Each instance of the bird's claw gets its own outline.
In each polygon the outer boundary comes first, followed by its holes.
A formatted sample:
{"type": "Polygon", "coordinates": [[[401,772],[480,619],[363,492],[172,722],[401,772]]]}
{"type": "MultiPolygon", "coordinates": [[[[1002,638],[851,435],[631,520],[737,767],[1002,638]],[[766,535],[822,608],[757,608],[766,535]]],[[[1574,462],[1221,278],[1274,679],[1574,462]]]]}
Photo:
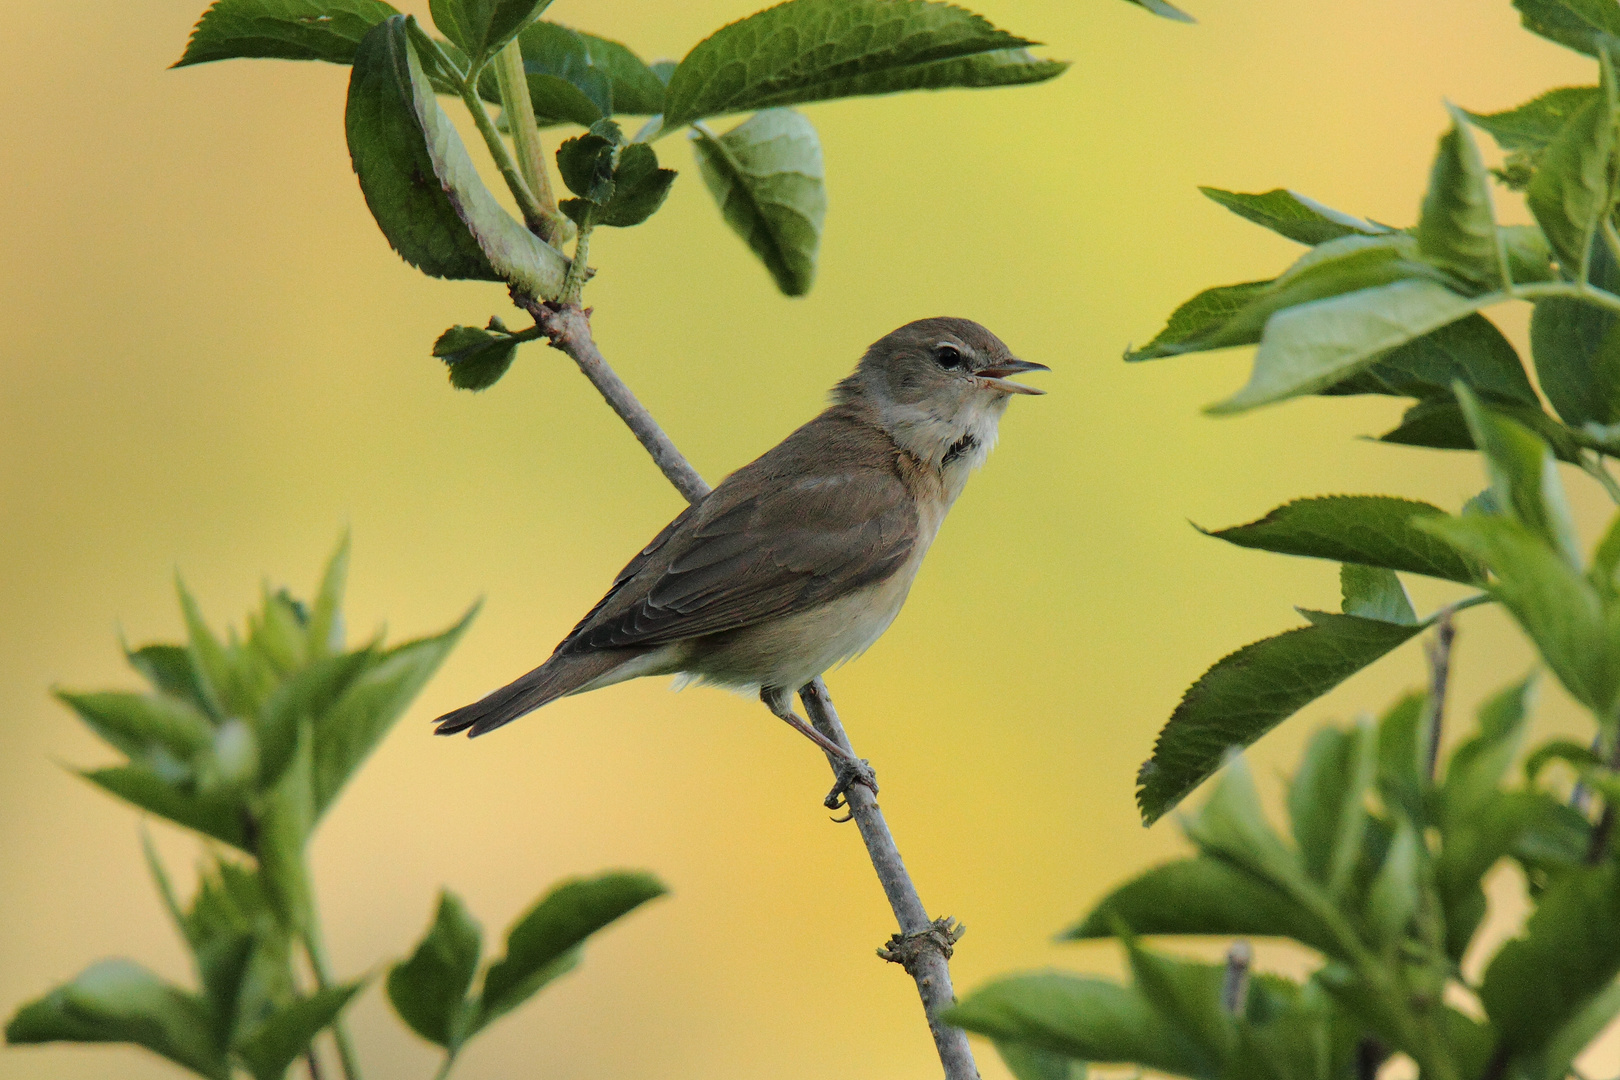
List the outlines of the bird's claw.
{"type": "MultiPolygon", "coordinates": [[[[848,807],[846,795],[852,786],[858,785],[867,787],[875,796],[879,790],[874,771],[866,759],[844,759],[839,761],[837,769],[837,782],[824,800],[824,805],[827,809],[836,811],[848,807]]],[[[850,820],[852,815],[832,819],[841,822],[850,820]]]]}

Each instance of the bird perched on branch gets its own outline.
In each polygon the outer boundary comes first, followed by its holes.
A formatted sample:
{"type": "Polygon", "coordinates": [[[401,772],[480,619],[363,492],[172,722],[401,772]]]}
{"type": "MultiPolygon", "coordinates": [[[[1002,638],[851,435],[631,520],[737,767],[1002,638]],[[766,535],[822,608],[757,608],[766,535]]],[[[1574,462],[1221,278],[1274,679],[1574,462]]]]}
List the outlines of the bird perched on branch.
{"type": "Polygon", "coordinates": [[[892,623],[948,510],[996,441],[998,422],[1011,395],[1044,392],[1007,380],[1017,373],[1050,369],[1017,358],[985,327],[963,318],[931,318],[909,323],[871,345],[852,374],[835,386],[830,407],[678,515],[621,571],[608,591],[540,666],[480,700],[438,718],[437,733],[482,735],[556,699],[642,676],[670,674],[758,693],[765,706],[841,762],[840,781],[872,782],[864,764],[800,719],[791,708],[791,694],[831,667],[866,650],[892,623]]]}

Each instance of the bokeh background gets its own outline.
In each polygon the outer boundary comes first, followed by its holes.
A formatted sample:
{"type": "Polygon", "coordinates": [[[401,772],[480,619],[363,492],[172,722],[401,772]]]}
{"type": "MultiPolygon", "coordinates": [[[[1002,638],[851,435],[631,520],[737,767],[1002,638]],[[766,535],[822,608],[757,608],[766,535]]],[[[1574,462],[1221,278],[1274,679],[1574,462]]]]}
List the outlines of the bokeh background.
{"type": "MultiPolygon", "coordinates": [[[[826,762],[750,700],[645,681],[566,701],[477,743],[433,739],[426,721],[532,666],[598,596],[620,564],[680,508],[677,497],[566,359],[535,344],[490,393],[454,393],[427,348],[445,326],[513,315],[499,286],[429,281],[400,263],[370,221],[347,162],[341,116],[347,70],[320,64],[245,61],[169,72],[203,0],[114,4],[0,4],[0,253],[0,1014],[105,955],[128,954],[179,980],[186,966],[140,863],[134,814],[68,772],[109,758],[47,690],[130,685],[115,643],[179,637],[170,574],[180,567],[215,622],[240,621],[264,577],[307,594],[338,534],[353,529],[350,629],[410,636],[446,625],[480,595],[485,611],[322,828],[314,847],[320,901],[339,972],[370,972],[410,949],[443,882],[460,891],[493,937],[554,878],[619,866],[654,870],[674,892],[594,942],[581,969],[472,1045],[459,1077],[921,1078],[938,1075],[911,983],[872,956],[893,926],[855,833],[820,811],[826,762]]],[[[1388,223],[1413,221],[1447,99],[1488,111],[1593,75],[1589,62],[1521,31],[1506,0],[1189,1],[1201,25],[1169,24],[1117,0],[976,0],[976,9],[1075,63],[1066,77],[1036,88],[928,94],[809,106],[824,143],[831,205],[817,286],[808,300],[784,300],[720,219],[678,137],[658,147],[685,176],[648,226],[599,234],[590,297],[603,350],[708,478],[719,479],[812,415],[869,341],[916,316],[953,313],[985,321],[1022,356],[1051,364],[1047,398],[1014,401],[997,451],[952,514],[897,624],[869,654],[829,679],[857,746],[880,769],[884,806],[928,906],[969,926],[954,966],[960,989],[1030,965],[1118,971],[1115,949],[1050,940],[1112,884],[1183,847],[1173,821],[1144,832],[1132,807],[1133,773],[1186,684],[1231,648],[1298,623],[1289,605],[1336,603],[1334,567],[1231,549],[1187,526],[1245,521],[1293,495],[1377,490],[1457,506],[1483,484],[1477,460],[1356,440],[1392,425],[1400,405],[1386,400],[1303,401],[1224,421],[1198,412],[1244,380],[1245,353],[1124,366],[1118,356],[1199,287],[1274,274],[1296,249],[1199,197],[1197,182],[1256,192],[1279,184],[1388,223]]],[[[668,58],[756,6],[747,0],[662,4],[557,0],[550,16],[668,58]]],[[[1315,724],[1378,706],[1423,677],[1419,650],[1408,646],[1265,739],[1251,757],[1272,785],[1315,724]]],[[[1460,708],[1529,666],[1530,653],[1494,611],[1468,614],[1458,644],[1460,708]]],[[[164,1077],[174,1070],[134,1050],[0,1049],[0,1077],[164,1077]]],[[[437,1056],[392,1020],[374,988],[351,1020],[374,1076],[429,1076],[437,1056]]],[[[1572,708],[1549,686],[1537,725],[1580,730],[1572,708]]],[[[195,842],[159,825],[159,846],[176,867],[195,862],[195,842]]],[[[1498,876],[1496,932],[1512,933],[1518,884],[1498,876]]],[[[1297,971],[1302,958],[1273,947],[1261,962],[1297,971]]],[[[1589,535],[1601,508],[1584,493],[1576,501],[1589,535]]],[[[1417,585],[1420,604],[1453,595],[1417,585]]],[[[1524,311],[1503,320],[1522,342],[1524,311]]],[[[1006,1075],[983,1046],[986,1076],[1006,1075]]]]}

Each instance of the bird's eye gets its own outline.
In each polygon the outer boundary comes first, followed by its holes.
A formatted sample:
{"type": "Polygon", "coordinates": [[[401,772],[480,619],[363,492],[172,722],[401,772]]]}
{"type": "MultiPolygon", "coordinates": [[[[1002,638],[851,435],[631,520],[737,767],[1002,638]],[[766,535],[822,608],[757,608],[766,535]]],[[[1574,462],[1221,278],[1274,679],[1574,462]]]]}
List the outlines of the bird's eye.
{"type": "Polygon", "coordinates": [[[935,348],[934,357],[936,362],[942,369],[951,370],[959,369],[964,366],[963,358],[959,350],[949,345],[940,345],[935,348]]]}

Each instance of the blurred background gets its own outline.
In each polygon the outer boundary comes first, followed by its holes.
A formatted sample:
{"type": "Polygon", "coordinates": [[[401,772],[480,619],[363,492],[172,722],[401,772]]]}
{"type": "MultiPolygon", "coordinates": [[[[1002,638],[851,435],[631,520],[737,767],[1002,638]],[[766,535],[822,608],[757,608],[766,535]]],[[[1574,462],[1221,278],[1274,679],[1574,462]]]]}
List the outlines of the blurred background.
{"type": "MultiPolygon", "coordinates": [[[[173,979],[191,978],[138,854],[136,815],[68,772],[111,757],[47,692],[132,686],[116,644],[180,638],[171,577],[180,568],[214,623],[240,622],[264,578],[307,596],[340,531],[353,530],[350,632],[411,636],[444,627],[480,596],[484,613],[316,836],[317,887],[338,974],[376,971],[414,945],[443,883],[460,891],[493,938],[555,878],[623,866],[655,871],[674,892],[594,941],[581,968],[471,1046],[458,1077],[925,1078],[938,1073],[912,984],[872,954],[894,928],[854,828],[827,822],[825,760],[749,699],[648,680],[565,701],[477,743],[432,738],[427,721],[535,665],[681,502],[564,356],[529,344],[506,379],[484,395],[452,391],[429,345],[447,325],[516,317],[499,285],[429,281],[394,256],[370,219],[350,169],[341,127],[347,69],[269,60],[169,70],[204,2],[4,4],[0,112],[6,119],[0,273],[0,1014],[106,955],[132,955],[173,979]]],[[[865,657],[828,678],[856,746],[880,771],[884,807],[927,906],[970,928],[953,964],[960,991],[1017,967],[1120,970],[1113,945],[1054,945],[1051,937],[1124,877],[1183,849],[1173,820],[1143,831],[1132,802],[1134,772],[1186,685],[1225,652],[1299,623],[1290,605],[1335,606],[1335,567],[1229,548],[1190,529],[1249,520],[1294,495],[1383,491],[1456,507],[1483,485],[1475,458],[1357,441],[1394,425],[1393,400],[1309,400],[1219,421],[1198,412],[1246,378],[1245,352],[1124,366],[1119,354],[1200,287],[1273,275],[1298,249],[1199,197],[1198,182],[1250,192],[1287,185],[1338,208],[1402,226],[1413,221],[1448,98],[1473,110],[1501,110],[1552,86],[1595,81],[1590,62],[1521,31],[1506,0],[1188,1],[1200,25],[1166,23],[1118,0],[975,0],[973,7],[1075,67],[1036,88],[912,95],[807,107],[825,145],[830,205],[818,283],[809,299],[786,301],[719,216],[680,137],[658,144],[683,177],[648,226],[598,233],[589,297],[602,350],[712,482],[807,420],[868,343],[911,318],[946,313],[984,321],[1023,357],[1049,364],[1048,397],[1013,401],[998,449],[951,515],[897,624],[865,657]]],[[[556,0],[549,17],[673,59],[757,0],[654,4],[556,0]]],[[[1379,707],[1424,676],[1420,650],[1406,647],[1262,741],[1250,757],[1272,788],[1315,724],[1379,707]]],[[[1495,611],[1462,620],[1454,717],[1528,666],[1531,654],[1495,611]]],[[[0,1078],[163,1077],[173,1068],[135,1050],[0,1048],[0,1078]]],[[[350,1021],[374,1076],[428,1077],[438,1056],[393,1020],[373,988],[350,1021]]],[[[1539,728],[1582,730],[1557,687],[1544,686],[1539,728]]],[[[155,825],[160,847],[177,868],[196,861],[192,838],[155,825]]],[[[1517,883],[1497,881],[1496,928],[1513,932],[1517,883]]],[[[1572,478],[1589,537],[1601,509],[1572,478]]],[[[1261,964],[1299,971],[1303,958],[1272,947],[1261,964]]],[[[1414,584],[1420,608],[1452,597],[1443,586],[1414,584]]],[[[1502,323],[1522,346],[1527,313],[1506,311],[1502,323]]],[[[986,1076],[1007,1075],[981,1045],[986,1076]]]]}

